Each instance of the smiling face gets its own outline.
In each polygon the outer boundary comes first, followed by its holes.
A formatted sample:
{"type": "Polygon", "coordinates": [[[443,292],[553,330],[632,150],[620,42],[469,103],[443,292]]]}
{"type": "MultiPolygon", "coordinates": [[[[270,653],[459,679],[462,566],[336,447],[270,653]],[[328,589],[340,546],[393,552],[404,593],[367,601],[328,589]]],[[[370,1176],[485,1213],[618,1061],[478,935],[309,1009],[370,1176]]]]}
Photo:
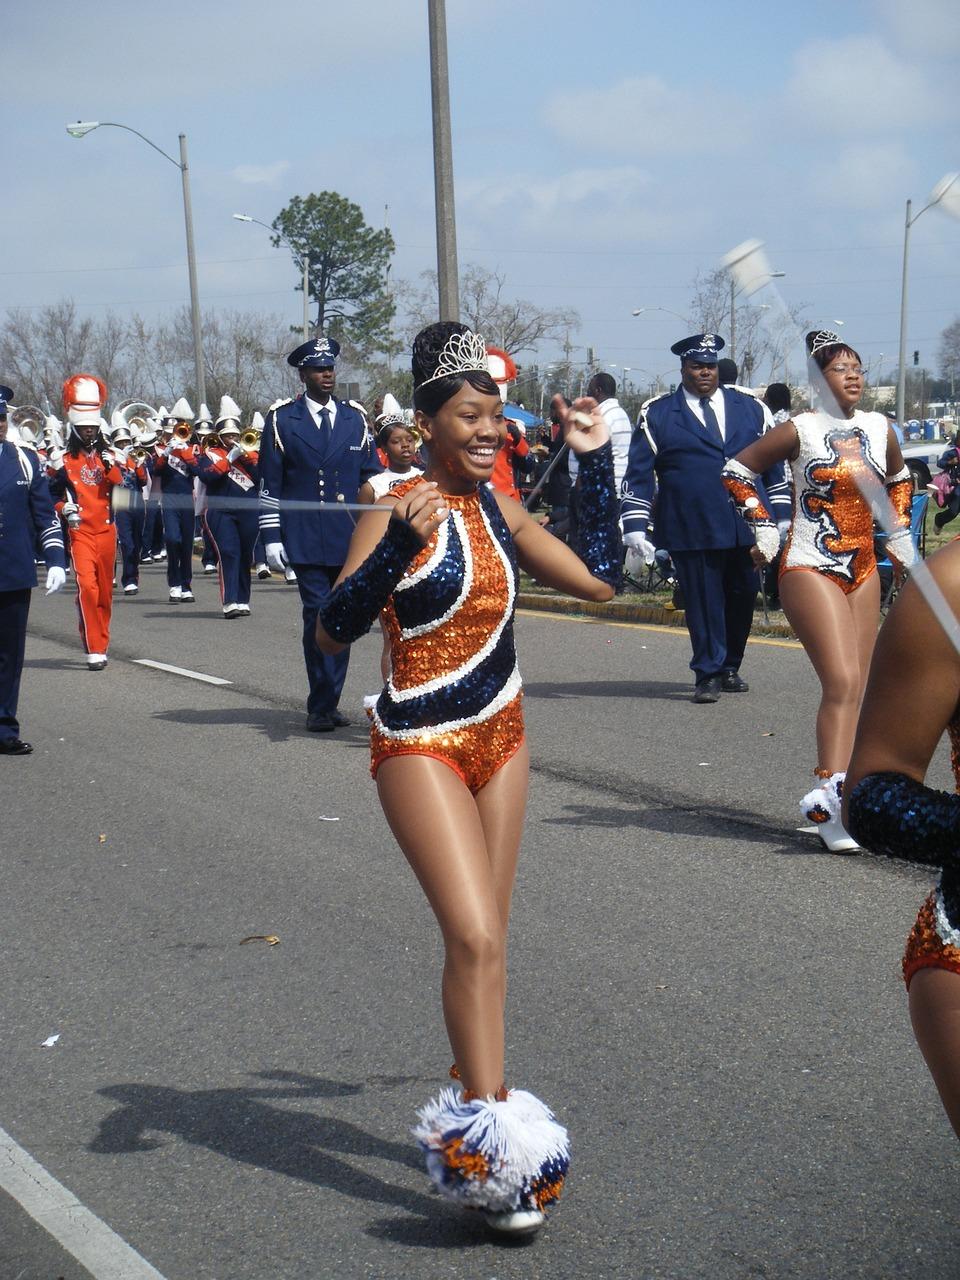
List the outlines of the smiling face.
{"type": "Polygon", "coordinates": [[[490,479],[497,452],[503,443],[506,435],[502,403],[499,396],[478,391],[466,383],[429,418],[419,409],[416,415],[417,425],[430,453],[426,478],[436,480],[442,489],[452,493],[466,493],[490,479]]]}
{"type": "Polygon", "coordinates": [[[681,365],[681,378],[683,386],[691,395],[702,398],[711,396],[719,384],[718,364],[705,364],[692,360],[684,360],[681,365]]]}

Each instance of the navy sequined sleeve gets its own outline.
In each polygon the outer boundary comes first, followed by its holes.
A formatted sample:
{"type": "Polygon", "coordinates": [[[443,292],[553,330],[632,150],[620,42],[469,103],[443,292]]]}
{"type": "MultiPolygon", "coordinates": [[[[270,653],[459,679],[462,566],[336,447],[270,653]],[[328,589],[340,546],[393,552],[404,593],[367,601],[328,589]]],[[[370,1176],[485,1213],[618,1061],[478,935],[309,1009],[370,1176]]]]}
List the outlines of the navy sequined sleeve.
{"type": "Polygon", "coordinates": [[[424,545],[408,523],[391,515],[386,532],[371,554],[358,569],[338,586],[320,611],[319,617],[326,634],[339,643],[349,644],[368,632],[373,622],[384,607],[411,560],[424,545]]]}
{"type": "Polygon", "coordinates": [[[619,504],[615,481],[612,446],[607,442],[598,448],[579,455],[579,480],[581,495],[580,534],[580,555],[592,575],[618,589],[621,582],[623,554],[619,526],[619,504]]]}
{"type": "Polygon", "coordinates": [[[946,871],[957,872],[960,865],[960,796],[934,790],[900,773],[884,772],[865,776],[850,794],[848,829],[861,845],[873,852],[942,867],[946,871]]]}

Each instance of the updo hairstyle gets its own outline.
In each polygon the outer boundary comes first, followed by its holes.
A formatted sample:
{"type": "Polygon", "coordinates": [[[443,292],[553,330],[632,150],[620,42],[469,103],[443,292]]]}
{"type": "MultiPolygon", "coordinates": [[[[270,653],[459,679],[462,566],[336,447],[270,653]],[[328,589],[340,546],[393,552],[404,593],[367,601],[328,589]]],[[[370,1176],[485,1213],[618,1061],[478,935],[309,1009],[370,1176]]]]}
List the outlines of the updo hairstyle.
{"type": "Polygon", "coordinates": [[[429,325],[419,332],[414,340],[412,351],[412,369],[414,385],[413,402],[414,408],[431,417],[467,383],[476,391],[500,398],[499,388],[488,371],[472,370],[427,381],[433,377],[439,364],[441,355],[448,340],[454,334],[470,334],[469,327],[459,322],[443,321],[429,325]]]}

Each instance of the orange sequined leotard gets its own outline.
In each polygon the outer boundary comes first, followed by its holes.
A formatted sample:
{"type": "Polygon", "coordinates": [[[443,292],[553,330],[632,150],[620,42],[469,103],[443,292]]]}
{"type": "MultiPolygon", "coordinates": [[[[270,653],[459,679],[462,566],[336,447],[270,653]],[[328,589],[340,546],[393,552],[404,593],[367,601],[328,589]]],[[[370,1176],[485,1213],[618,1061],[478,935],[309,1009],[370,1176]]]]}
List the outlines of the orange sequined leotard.
{"type": "Polygon", "coordinates": [[[799,438],[799,455],[792,463],[794,486],[794,510],[791,530],[782,556],[780,575],[799,569],[823,573],[848,593],[858,589],[876,570],[871,509],[857,487],[856,476],[866,470],[881,484],[885,483],[888,429],[885,415],[857,410],[849,420],[840,420],[818,412],[799,413],[793,419],[799,438]]]}
{"type": "MultiPolygon", "coordinates": [[[[517,750],[524,739],[521,681],[514,648],[513,621],[518,575],[514,543],[493,494],[485,486],[466,496],[444,495],[451,513],[409,565],[383,612],[391,653],[391,675],[371,714],[371,771],[374,776],[385,758],[403,755],[427,755],[445,762],[476,794],[517,750]]],[[[400,498],[423,481],[418,477],[395,487],[391,492],[400,498]]]]}
{"type": "MultiPolygon", "coordinates": [[[[924,902],[907,942],[902,964],[904,978],[908,987],[913,976],[920,968],[931,967],[945,969],[960,974],[960,872],[944,869],[937,886],[924,902]]],[[[947,726],[951,744],[951,759],[957,792],[960,792],[960,708],[947,726]]]]}

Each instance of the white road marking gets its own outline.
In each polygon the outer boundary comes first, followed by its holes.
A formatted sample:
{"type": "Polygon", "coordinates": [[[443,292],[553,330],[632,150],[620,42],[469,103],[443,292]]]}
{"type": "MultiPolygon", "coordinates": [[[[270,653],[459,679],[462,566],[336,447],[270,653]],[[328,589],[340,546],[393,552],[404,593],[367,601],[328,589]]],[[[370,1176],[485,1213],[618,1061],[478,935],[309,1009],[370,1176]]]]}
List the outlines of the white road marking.
{"type": "Polygon", "coordinates": [[[165,1280],[161,1274],[108,1226],[87,1209],[4,1131],[0,1128],[0,1188],[10,1195],[59,1245],[79,1261],[96,1280],[165,1280]]]}
{"type": "Polygon", "coordinates": [[[134,659],[134,663],[210,684],[220,686],[231,685],[232,681],[222,678],[194,671],[158,661],[147,659],[134,659]]]}

